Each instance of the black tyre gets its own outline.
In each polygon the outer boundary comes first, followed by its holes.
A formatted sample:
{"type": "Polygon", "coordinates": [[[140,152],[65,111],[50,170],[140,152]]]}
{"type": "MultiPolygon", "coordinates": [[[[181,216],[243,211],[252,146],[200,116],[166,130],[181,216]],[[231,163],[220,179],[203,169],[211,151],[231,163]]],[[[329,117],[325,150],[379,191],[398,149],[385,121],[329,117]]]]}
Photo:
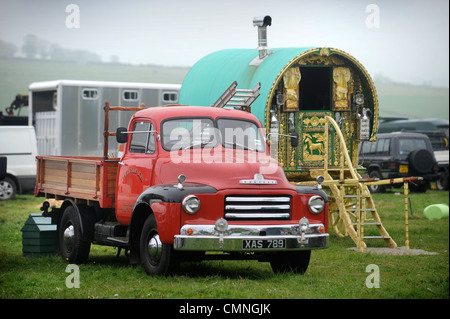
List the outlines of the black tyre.
{"type": "Polygon", "coordinates": [[[150,215],[145,222],[141,233],[140,244],[140,254],[141,262],[147,274],[152,276],[159,275],[168,275],[176,272],[179,264],[174,251],[172,245],[162,243],[159,238],[156,220],[154,215],[150,215]]]}
{"type": "Polygon", "coordinates": [[[420,149],[412,152],[411,152],[409,156],[409,160],[410,166],[413,171],[412,173],[416,172],[417,173],[424,174],[432,171],[433,166],[435,161],[434,162],[434,157],[432,153],[426,149],[420,149]]]}
{"type": "Polygon", "coordinates": [[[449,188],[449,177],[447,173],[445,172],[440,172],[439,174],[439,178],[436,182],[436,188],[439,190],[448,190],[449,188]]]}
{"type": "Polygon", "coordinates": [[[309,266],[311,251],[307,250],[308,251],[291,252],[281,253],[274,256],[270,261],[271,266],[273,271],[276,273],[293,272],[299,274],[304,274],[309,266]]]}
{"type": "MultiPolygon", "coordinates": [[[[383,185],[368,185],[369,191],[372,193],[377,193],[384,192],[385,189],[383,185]]],[[[382,178],[381,174],[379,171],[375,170],[369,173],[369,177],[372,178],[381,180],[382,178]]]]}
{"type": "Polygon", "coordinates": [[[13,199],[15,196],[17,192],[17,188],[15,183],[11,178],[7,177],[6,178],[0,181],[0,201],[9,200],[13,199]]]}
{"type": "Polygon", "coordinates": [[[414,184],[410,183],[409,189],[410,187],[411,192],[424,193],[430,188],[430,182],[426,181],[419,181],[418,183],[414,184]]]}
{"type": "Polygon", "coordinates": [[[59,252],[63,259],[74,264],[80,264],[86,262],[89,255],[91,243],[82,239],[81,226],[80,217],[73,206],[69,205],[65,209],[59,225],[58,234],[59,252]]]}

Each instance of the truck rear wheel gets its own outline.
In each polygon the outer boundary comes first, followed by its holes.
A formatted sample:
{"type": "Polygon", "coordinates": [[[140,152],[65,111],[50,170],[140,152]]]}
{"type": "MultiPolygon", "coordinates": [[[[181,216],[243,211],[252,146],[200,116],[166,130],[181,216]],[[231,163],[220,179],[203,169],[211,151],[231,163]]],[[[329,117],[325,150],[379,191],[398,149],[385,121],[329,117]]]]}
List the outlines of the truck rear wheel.
{"type": "Polygon", "coordinates": [[[85,241],[82,239],[81,226],[81,221],[79,215],[73,206],[70,205],[65,208],[59,227],[58,234],[59,250],[62,258],[70,263],[77,264],[86,262],[88,258],[90,250],[90,242],[85,241]]]}
{"type": "Polygon", "coordinates": [[[167,275],[176,271],[178,264],[172,245],[162,243],[159,238],[156,220],[154,215],[150,215],[146,220],[143,227],[140,240],[140,252],[141,262],[147,274],[152,276],[159,275],[167,275]]]}
{"type": "Polygon", "coordinates": [[[281,253],[274,256],[270,261],[272,269],[275,273],[292,272],[299,274],[304,274],[308,267],[310,259],[311,251],[307,250],[308,251],[291,252],[281,253]]]}

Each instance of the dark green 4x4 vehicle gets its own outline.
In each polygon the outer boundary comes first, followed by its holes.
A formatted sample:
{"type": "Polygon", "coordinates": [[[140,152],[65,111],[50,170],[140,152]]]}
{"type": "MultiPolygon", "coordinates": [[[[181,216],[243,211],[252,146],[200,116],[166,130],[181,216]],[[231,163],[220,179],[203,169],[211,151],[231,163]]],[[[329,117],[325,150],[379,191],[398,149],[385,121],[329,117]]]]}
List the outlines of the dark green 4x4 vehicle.
{"type": "MultiPolygon", "coordinates": [[[[410,185],[412,191],[425,192],[430,186],[430,182],[439,179],[438,167],[429,138],[425,134],[415,133],[398,132],[396,133],[378,134],[376,142],[365,142],[361,143],[359,153],[359,160],[366,169],[367,175],[372,178],[384,179],[388,179],[413,176],[418,177],[423,177],[423,181],[410,185]]],[[[377,185],[368,186],[372,193],[376,193],[384,191],[387,186],[377,185]]],[[[403,184],[394,184],[393,187],[401,187],[403,184]]]]}

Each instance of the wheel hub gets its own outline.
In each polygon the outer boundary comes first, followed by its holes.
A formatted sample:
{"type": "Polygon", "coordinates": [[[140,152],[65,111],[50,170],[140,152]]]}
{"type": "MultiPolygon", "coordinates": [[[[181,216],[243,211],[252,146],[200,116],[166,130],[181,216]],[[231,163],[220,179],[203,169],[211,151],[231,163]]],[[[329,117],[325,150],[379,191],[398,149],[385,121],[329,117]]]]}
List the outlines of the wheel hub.
{"type": "Polygon", "coordinates": [[[151,258],[155,261],[159,261],[161,257],[162,253],[162,244],[161,242],[158,234],[157,234],[150,238],[148,245],[148,251],[151,258]]]}
{"type": "Polygon", "coordinates": [[[1,181],[3,182],[0,182],[0,198],[5,199],[9,199],[7,198],[11,197],[12,191],[12,185],[5,181],[1,181]]]}
{"type": "Polygon", "coordinates": [[[72,251],[72,250],[74,246],[74,229],[73,225],[69,225],[64,231],[63,239],[64,239],[65,246],[67,247],[68,251],[72,251]]]}

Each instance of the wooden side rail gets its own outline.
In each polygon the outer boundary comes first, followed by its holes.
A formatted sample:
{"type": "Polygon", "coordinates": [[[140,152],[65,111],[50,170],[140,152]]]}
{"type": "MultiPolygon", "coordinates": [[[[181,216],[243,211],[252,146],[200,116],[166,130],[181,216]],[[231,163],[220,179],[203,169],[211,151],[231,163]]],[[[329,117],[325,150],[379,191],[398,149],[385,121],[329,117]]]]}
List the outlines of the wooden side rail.
{"type": "Polygon", "coordinates": [[[104,134],[104,144],[103,157],[104,161],[109,159],[108,154],[108,140],[110,136],[115,136],[117,132],[109,132],[109,111],[134,111],[134,112],[142,110],[148,108],[143,104],[142,103],[140,107],[128,107],[110,106],[110,102],[106,100],[104,108],[105,113],[104,134]]]}

